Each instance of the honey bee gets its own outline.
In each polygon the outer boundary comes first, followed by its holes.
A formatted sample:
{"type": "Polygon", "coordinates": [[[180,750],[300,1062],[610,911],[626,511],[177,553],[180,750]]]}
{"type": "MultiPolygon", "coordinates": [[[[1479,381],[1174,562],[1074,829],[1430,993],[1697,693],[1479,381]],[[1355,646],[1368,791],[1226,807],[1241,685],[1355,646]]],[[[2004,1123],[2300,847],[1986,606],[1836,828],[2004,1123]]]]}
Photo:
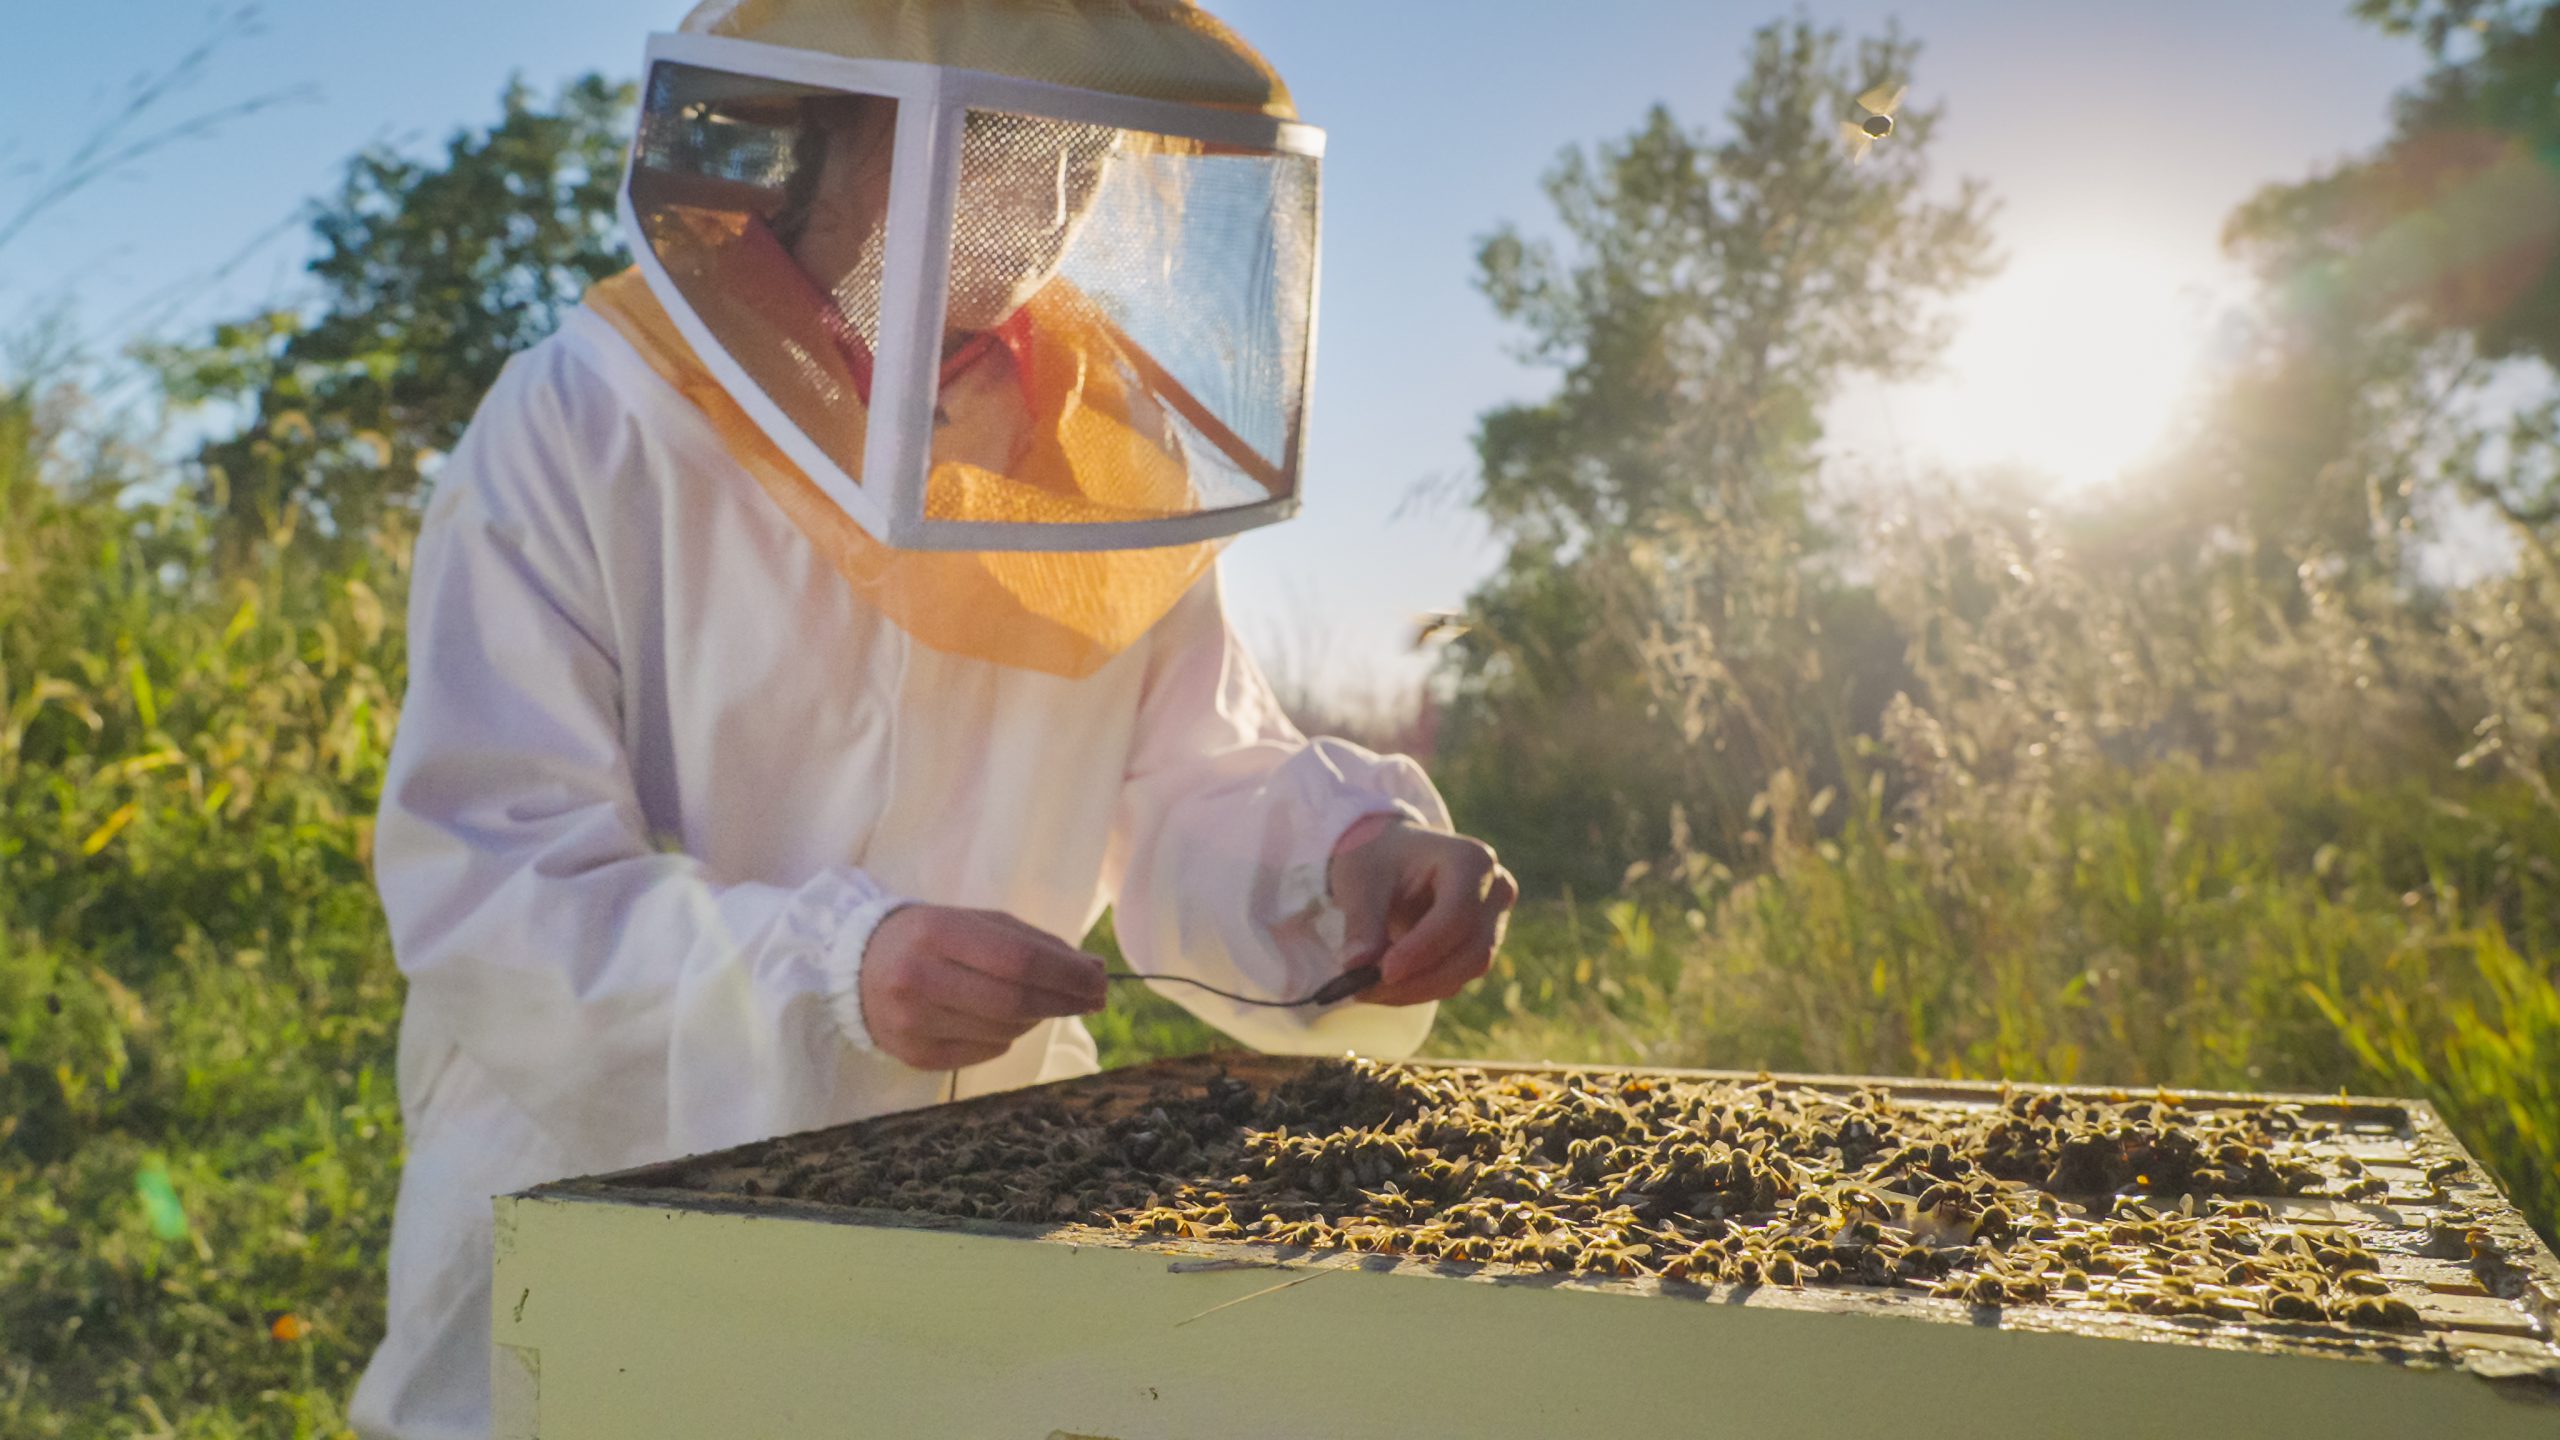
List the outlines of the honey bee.
{"type": "Polygon", "coordinates": [[[2397,1297],[2367,1295],[2354,1298],[2332,1308],[2329,1316],[2350,1324],[2379,1328],[2418,1328],[2423,1319],[2413,1305],[2397,1297]]]}
{"type": "Polygon", "coordinates": [[[1430,610],[1415,616],[1409,649],[1417,651],[1458,639],[1476,627],[1462,612],[1447,610],[1430,610]]]}
{"type": "Polygon", "coordinates": [[[1838,126],[1841,140],[1853,164],[1863,162],[1874,143],[1891,135],[1897,126],[1892,113],[1899,108],[1907,92],[1907,86],[1889,83],[1872,88],[1856,98],[1855,108],[1865,113],[1855,118],[1843,119],[1838,126]]]}
{"type": "Polygon", "coordinates": [[[2310,1321],[2325,1318],[2325,1313],[2318,1301],[2310,1296],[2292,1290],[2277,1290],[2269,1294],[2264,1303],[2265,1312],[2271,1317],[2279,1320],[2310,1321]]]}

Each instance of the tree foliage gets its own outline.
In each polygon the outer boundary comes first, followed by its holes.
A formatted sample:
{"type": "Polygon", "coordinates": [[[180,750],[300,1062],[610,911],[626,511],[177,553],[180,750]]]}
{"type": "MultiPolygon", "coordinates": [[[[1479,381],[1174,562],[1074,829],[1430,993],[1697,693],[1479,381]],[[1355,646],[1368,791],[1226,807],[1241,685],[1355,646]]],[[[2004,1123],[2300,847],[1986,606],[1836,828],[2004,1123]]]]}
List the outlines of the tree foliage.
{"type": "Polygon", "coordinates": [[[203,490],[234,564],[245,549],[308,529],[354,541],[384,513],[410,504],[437,456],[451,447],[506,360],[552,330],[589,285],[627,264],[613,212],[633,89],[592,74],[566,85],[547,106],[518,82],[504,92],[502,117],[487,129],[456,132],[433,162],[375,146],[353,158],[336,193],[313,207],[315,304],[273,311],[218,325],[203,345],[162,349],[152,355],[176,401],[219,404],[242,423],[197,456],[203,490]]]}
{"type": "Polygon", "coordinates": [[[2356,12],[2387,30],[2422,37],[2434,64],[2394,102],[2391,132],[2377,148],[2303,180],[2268,186],[2233,215],[2225,245],[2260,275],[2267,298],[2259,324],[2260,351],[2241,373],[2216,434],[2223,452],[2194,467],[2178,501],[2190,515],[2239,520],[2280,551],[2317,550],[2380,573],[2400,569],[2403,537],[2421,530],[2432,487],[2453,504],[2486,505],[2531,556],[2547,553],[2560,508],[2554,458],[2545,446],[2560,393],[2550,372],[2560,361],[2560,9],[2538,0],[2363,0],[2356,12]],[[2492,440],[2474,422],[2482,411],[2512,410],[2524,419],[2492,440]]]}
{"type": "Polygon", "coordinates": [[[1623,140],[1566,154],[1546,180],[1559,237],[1545,240],[1506,225],[1481,244],[1478,284],[1498,313],[1524,330],[1523,354],[1559,372],[1552,397],[1487,413],[1477,434],[1481,508],[1508,549],[1500,571],[1470,599],[1475,628],[1460,642],[1445,755],[1471,820],[1496,831],[1532,870],[1604,884],[1685,821],[1730,839],[1771,772],[1825,766],[1852,677],[1824,669],[1818,636],[1829,625],[1855,625],[1860,603],[1832,573],[1816,484],[1823,405],[1849,375],[1903,375],[1930,363],[1946,334],[1933,302],[1988,272],[1987,201],[1969,182],[1944,201],[1929,196],[1925,160],[1938,114],[1908,110],[1869,164],[1853,166],[1836,135],[1857,94],[1908,79],[1918,46],[1894,32],[1857,44],[1801,19],[1762,27],[1720,133],[1688,129],[1659,105],[1623,140]],[[1588,795],[1543,792],[1540,777],[1571,774],[1580,784],[1653,802],[1603,819],[1588,795]]]}
{"type": "Polygon", "coordinates": [[[2466,37],[2485,34],[2498,27],[2513,27],[2520,17],[2530,16],[2542,7],[2543,0],[2355,0],[2352,13],[2391,34],[2420,36],[2430,54],[2443,59],[2466,37]]]}

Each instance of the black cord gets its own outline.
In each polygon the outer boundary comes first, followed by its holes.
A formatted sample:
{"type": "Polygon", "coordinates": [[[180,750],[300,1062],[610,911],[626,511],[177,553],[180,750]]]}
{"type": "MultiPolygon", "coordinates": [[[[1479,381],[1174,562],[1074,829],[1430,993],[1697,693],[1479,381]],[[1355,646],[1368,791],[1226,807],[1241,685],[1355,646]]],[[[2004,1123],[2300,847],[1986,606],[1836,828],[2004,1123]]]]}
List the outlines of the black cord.
{"type": "Polygon", "coordinates": [[[1366,964],[1346,971],[1307,996],[1295,999],[1267,999],[1245,996],[1189,977],[1131,972],[1112,973],[1106,977],[1110,982],[1133,981],[1166,982],[1189,985],[1244,1005],[1267,1008],[1293,1008],[1314,1005],[1327,1005],[1355,996],[1378,983],[1381,974],[1376,964],[1366,964]]]}

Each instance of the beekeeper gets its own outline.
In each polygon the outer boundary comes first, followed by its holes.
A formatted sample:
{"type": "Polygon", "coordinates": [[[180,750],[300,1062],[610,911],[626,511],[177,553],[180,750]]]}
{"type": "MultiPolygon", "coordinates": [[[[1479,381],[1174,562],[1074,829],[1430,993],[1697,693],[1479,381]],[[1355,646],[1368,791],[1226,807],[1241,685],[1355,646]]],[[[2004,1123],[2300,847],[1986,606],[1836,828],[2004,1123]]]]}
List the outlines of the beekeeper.
{"type": "Polygon", "coordinates": [[[1228,536],[1295,512],[1313,328],[1320,144],[1267,64],[1214,19],[1180,0],[726,0],[652,41],[622,217],[638,262],[505,371],[438,481],[415,555],[409,691],[378,819],[377,876],[408,990],[398,1073],[409,1147],[391,1242],[389,1332],[354,1396],[364,1436],[479,1437],[489,1431],[491,1197],[528,1186],[1094,1070],[1104,967],[1072,945],[1110,906],[1127,964],[1224,1032],[1269,1051],[1411,1053],[1443,999],[1485,972],[1516,890],[1487,847],[1458,835],[1417,765],[1297,732],[1227,622],[1213,559],[1228,536]],[[1299,1003],[1366,961],[1380,977],[1348,1002],[1299,1003]]]}

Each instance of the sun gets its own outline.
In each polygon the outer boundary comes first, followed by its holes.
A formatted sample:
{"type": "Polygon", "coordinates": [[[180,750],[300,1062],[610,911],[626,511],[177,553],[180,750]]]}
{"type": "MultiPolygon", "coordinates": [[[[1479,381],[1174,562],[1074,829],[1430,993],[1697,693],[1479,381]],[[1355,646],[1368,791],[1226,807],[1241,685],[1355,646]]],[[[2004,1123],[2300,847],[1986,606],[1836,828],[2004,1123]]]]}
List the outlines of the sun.
{"type": "Polygon", "coordinates": [[[1943,462],[1961,467],[2010,466],[2040,477],[2058,491],[2078,490],[2114,479],[2159,451],[2197,382],[2206,347],[2209,273],[2180,267],[2127,245],[2020,245],[2010,264],[1957,312],[1960,328],[1944,359],[1943,374],[1894,398],[1905,438],[1943,462]]]}

